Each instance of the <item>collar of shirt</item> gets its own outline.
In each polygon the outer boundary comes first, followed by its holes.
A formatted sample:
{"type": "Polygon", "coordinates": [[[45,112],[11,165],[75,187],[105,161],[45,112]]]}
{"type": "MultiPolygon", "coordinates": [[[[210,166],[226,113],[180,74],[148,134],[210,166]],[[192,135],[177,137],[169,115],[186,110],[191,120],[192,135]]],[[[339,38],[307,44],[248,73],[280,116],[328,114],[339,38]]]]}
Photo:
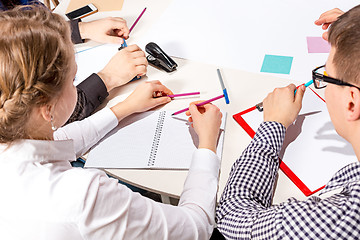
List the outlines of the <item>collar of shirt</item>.
{"type": "Polygon", "coordinates": [[[55,160],[57,161],[61,160],[72,161],[76,160],[74,148],[73,140],[60,140],[56,141],[34,140],[27,139],[25,140],[19,140],[13,143],[9,146],[5,144],[0,144],[0,161],[15,161],[13,160],[24,162],[39,162],[55,160]]]}
{"type": "Polygon", "coordinates": [[[336,173],[321,192],[320,191],[320,195],[339,188],[344,188],[348,183],[353,182],[359,182],[360,180],[360,162],[356,162],[348,165],[343,168],[336,173]]]}

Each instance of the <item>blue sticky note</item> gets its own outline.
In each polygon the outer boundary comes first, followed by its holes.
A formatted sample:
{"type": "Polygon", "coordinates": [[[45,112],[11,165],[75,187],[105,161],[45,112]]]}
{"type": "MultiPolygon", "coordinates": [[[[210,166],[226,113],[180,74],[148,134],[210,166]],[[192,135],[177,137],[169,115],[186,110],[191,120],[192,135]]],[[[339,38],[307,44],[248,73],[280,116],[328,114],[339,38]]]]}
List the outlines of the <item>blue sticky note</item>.
{"type": "Polygon", "coordinates": [[[293,58],[293,57],[286,56],[272,55],[265,55],[261,70],[261,72],[276,73],[285,74],[289,74],[291,69],[293,58]]]}

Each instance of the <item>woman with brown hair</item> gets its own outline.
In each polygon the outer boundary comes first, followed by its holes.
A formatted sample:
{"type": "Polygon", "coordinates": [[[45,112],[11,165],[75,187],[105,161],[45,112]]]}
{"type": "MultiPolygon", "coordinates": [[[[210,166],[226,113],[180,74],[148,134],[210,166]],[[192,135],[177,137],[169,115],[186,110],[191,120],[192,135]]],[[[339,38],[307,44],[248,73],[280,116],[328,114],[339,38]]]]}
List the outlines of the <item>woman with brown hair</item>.
{"type": "Polygon", "coordinates": [[[133,192],[113,179],[108,178],[103,171],[92,169],[72,168],[69,162],[86,151],[112,129],[125,117],[136,112],[142,112],[170,101],[169,97],[152,98],[155,91],[171,95],[171,91],[158,81],[142,82],[128,98],[111,108],[106,108],[79,122],[74,122],[62,127],[72,113],[76,103],[77,96],[73,81],[76,71],[74,52],[71,42],[69,26],[61,17],[43,9],[25,7],[0,13],[0,188],[2,192],[0,199],[0,239],[208,239],[212,231],[220,161],[215,153],[216,145],[221,119],[221,114],[218,108],[210,104],[198,109],[193,103],[190,107],[191,119],[195,130],[199,136],[199,147],[194,153],[182,195],[178,206],[174,206],[158,203],[133,192]]]}

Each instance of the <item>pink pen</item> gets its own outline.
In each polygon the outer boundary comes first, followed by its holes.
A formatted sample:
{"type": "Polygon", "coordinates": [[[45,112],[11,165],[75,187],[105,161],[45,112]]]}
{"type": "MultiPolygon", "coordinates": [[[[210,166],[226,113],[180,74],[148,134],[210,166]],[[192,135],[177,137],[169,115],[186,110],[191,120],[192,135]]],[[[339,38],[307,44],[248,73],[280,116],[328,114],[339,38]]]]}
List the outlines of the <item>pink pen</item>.
{"type": "Polygon", "coordinates": [[[170,95],[166,95],[171,98],[185,96],[195,95],[199,95],[201,93],[199,92],[192,92],[188,93],[176,94],[170,95]]]}
{"type": "MultiPolygon", "coordinates": [[[[218,96],[213,98],[200,103],[196,104],[196,106],[201,106],[214,101],[220,99],[224,97],[223,93],[222,95],[218,96]]],[[[185,108],[185,109],[180,110],[172,114],[172,116],[176,115],[189,110],[189,108],[185,108]]]]}
{"type": "Polygon", "coordinates": [[[130,28],[129,31],[129,35],[133,29],[138,22],[139,20],[142,16],[146,10],[148,8],[145,7],[144,9],[138,17],[130,28]]]}

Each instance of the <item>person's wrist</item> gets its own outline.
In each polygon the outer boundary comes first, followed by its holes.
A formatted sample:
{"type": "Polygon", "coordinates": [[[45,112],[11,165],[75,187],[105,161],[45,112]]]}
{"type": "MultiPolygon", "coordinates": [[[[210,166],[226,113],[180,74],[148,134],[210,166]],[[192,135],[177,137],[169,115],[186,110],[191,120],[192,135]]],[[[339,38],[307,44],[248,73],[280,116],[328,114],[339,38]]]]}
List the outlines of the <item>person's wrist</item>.
{"type": "Polygon", "coordinates": [[[113,112],[119,121],[120,121],[126,117],[131,115],[131,114],[135,113],[133,107],[125,102],[121,102],[110,108],[113,112]]]}
{"type": "Polygon", "coordinates": [[[101,71],[96,74],[101,78],[103,82],[106,87],[107,91],[109,92],[116,86],[113,83],[111,74],[109,74],[103,71],[101,71]]]}
{"type": "Polygon", "coordinates": [[[79,32],[82,39],[88,39],[88,37],[86,33],[86,24],[88,23],[84,22],[78,22],[79,32]]]}
{"type": "Polygon", "coordinates": [[[292,122],[288,123],[287,121],[272,119],[273,120],[268,119],[264,119],[264,122],[276,122],[282,124],[287,130],[288,127],[291,123],[292,122]]]}
{"type": "Polygon", "coordinates": [[[202,136],[200,137],[199,138],[199,144],[198,148],[205,148],[210,150],[214,152],[215,154],[216,152],[216,143],[217,143],[216,139],[212,136],[202,136]]]}

